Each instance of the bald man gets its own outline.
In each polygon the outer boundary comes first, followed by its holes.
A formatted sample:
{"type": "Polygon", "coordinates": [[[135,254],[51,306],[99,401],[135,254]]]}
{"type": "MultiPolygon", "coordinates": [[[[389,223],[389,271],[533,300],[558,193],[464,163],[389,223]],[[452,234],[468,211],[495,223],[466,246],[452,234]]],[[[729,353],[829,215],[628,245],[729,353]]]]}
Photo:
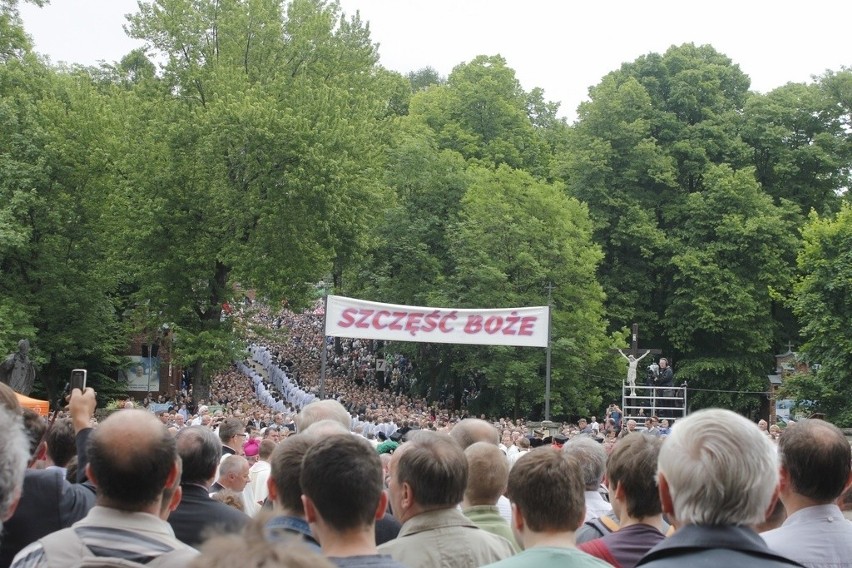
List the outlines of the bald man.
{"type": "MultiPolygon", "coordinates": [[[[481,442],[485,442],[499,448],[500,438],[500,433],[496,427],[485,420],[473,418],[470,418],[459,421],[450,431],[450,435],[459,445],[464,450],[476,443],[481,442]]],[[[502,494],[496,503],[500,516],[511,526],[512,518],[512,514],[509,500],[502,494]]]]}
{"type": "Polygon", "coordinates": [[[87,451],[89,462],[86,468],[87,476],[96,487],[96,503],[87,516],[70,527],[51,534],[25,548],[16,556],[12,567],[75,565],[84,557],[131,560],[145,564],[182,565],[191,561],[198,552],[176,539],[170,526],[164,520],[179,498],[180,467],[175,441],[160,421],[149,412],[129,409],[114,413],[92,433],[87,451]]]}

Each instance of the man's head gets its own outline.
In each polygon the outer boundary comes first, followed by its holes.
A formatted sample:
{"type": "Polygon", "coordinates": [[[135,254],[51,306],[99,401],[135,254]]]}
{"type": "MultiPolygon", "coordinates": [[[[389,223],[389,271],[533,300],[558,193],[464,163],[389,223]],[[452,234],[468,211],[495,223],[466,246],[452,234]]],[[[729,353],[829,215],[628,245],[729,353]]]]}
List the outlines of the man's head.
{"type": "Polygon", "coordinates": [[[497,446],[500,440],[500,432],[492,424],[480,419],[470,418],[459,421],[450,431],[450,435],[458,444],[463,450],[477,442],[487,442],[497,446]]]}
{"type": "Polygon", "coordinates": [[[242,453],[242,444],[245,440],[246,436],[244,423],[239,418],[229,417],[223,420],[219,427],[219,438],[222,444],[229,447],[238,453],[242,453]]]}
{"type": "Polygon", "coordinates": [[[268,462],[272,453],[275,449],[277,444],[273,441],[268,439],[264,439],[260,444],[259,449],[259,460],[268,462]]]}
{"type": "Polygon", "coordinates": [[[242,492],[249,481],[249,464],[245,457],[237,455],[230,455],[220,462],[218,483],[226,488],[238,493],[242,492]]]}
{"type": "Polygon", "coordinates": [[[467,463],[464,453],[454,441],[445,435],[429,431],[420,431],[408,442],[404,444],[393,454],[389,467],[389,492],[394,514],[403,522],[423,512],[456,507],[462,500],[467,483],[468,474],[467,463]]]}
{"type": "Polygon", "coordinates": [[[45,438],[47,456],[57,467],[65,467],[72,457],[76,456],[76,442],[74,429],[70,419],[65,418],[56,420],[45,438]]]}
{"type": "Polygon", "coordinates": [[[267,484],[270,498],[286,514],[294,516],[304,516],[303,504],[301,499],[302,491],[300,483],[300,478],[303,459],[309,448],[315,440],[304,434],[297,434],[286,438],[279,443],[270,457],[271,471],[267,484]]]}
{"type": "Polygon", "coordinates": [[[477,442],[468,447],[464,452],[468,465],[468,480],[464,495],[465,506],[489,505],[494,506],[506,488],[509,471],[508,463],[506,457],[498,447],[486,442],[477,442]]]}
{"type": "Polygon", "coordinates": [[[264,441],[268,440],[276,444],[281,440],[280,432],[278,426],[270,426],[263,430],[263,437],[264,441]]]}
{"type": "Polygon", "coordinates": [[[365,439],[347,434],[337,434],[317,442],[305,454],[302,464],[300,480],[306,517],[310,523],[320,523],[323,530],[330,530],[339,533],[355,530],[362,531],[373,526],[376,518],[382,517],[388,501],[383,491],[382,466],[377,453],[365,439]]]}
{"type": "Polygon", "coordinates": [[[662,442],[658,436],[642,436],[629,436],[616,445],[609,457],[606,468],[607,478],[611,496],[617,497],[613,500],[613,509],[621,519],[624,513],[636,519],[654,516],[662,512],[656,478],[658,456],[662,442]]]}
{"type": "Polygon", "coordinates": [[[0,430],[3,434],[0,438],[0,529],[2,526],[2,522],[9,518],[14,511],[23,483],[24,475],[30,456],[28,439],[22,425],[21,417],[17,409],[9,408],[4,404],[0,404],[0,430]]]}
{"type": "MultiPolygon", "coordinates": [[[[297,417],[297,431],[302,432],[315,423],[324,420],[333,420],[338,422],[349,432],[351,425],[351,417],[349,413],[341,403],[332,399],[327,399],[313,402],[307,405],[297,417]]],[[[283,424],[283,414],[281,419],[283,424]]]]}
{"type": "Polygon", "coordinates": [[[221,442],[211,430],[203,426],[192,426],[181,430],[175,436],[178,453],[181,458],[183,470],[181,482],[209,486],[215,476],[222,454],[222,447],[221,442]]]}
{"type": "Polygon", "coordinates": [[[835,426],[825,421],[812,419],[801,421],[785,430],[779,439],[778,452],[781,469],[781,483],[782,499],[789,491],[818,504],[827,504],[833,502],[843,493],[850,483],[850,466],[852,462],[852,451],[843,433],[835,426]]]}
{"type": "Polygon", "coordinates": [[[582,468],[583,479],[585,490],[592,491],[598,490],[605,472],[607,457],[606,452],[600,443],[589,437],[583,436],[579,436],[570,440],[563,446],[562,451],[575,457],[582,468]]]}
{"type": "Polygon", "coordinates": [[[104,506],[127,511],[141,511],[155,504],[158,512],[164,488],[172,485],[179,474],[177,465],[178,457],[175,440],[159,420],[151,413],[141,410],[126,410],[111,415],[92,433],[87,450],[89,463],[87,469],[88,476],[97,487],[98,502],[104,506]]]}
{"type": "Polygon", "coordinates": [[[574,532],[582,523],[585,516],[584,484],[581,468],[576,458],[568,453],[555,451],[546,447],[533,450],[523,455],[514,465],[509,475],[507,493],[513,508],[513,527],[520,543],[526,533],[559,532],[574,532]]]}
{"type": "Polygon", "coordinates": [[[778,481],[777,453],[771,442],[750,421],[730,411],[721,409],[708,409],[696,412],[678,421],[660,451],[658,462],[658,480],[663,511],[682,524],[721,525],[753,525],[762,521],[771,503],[778,481]]]}

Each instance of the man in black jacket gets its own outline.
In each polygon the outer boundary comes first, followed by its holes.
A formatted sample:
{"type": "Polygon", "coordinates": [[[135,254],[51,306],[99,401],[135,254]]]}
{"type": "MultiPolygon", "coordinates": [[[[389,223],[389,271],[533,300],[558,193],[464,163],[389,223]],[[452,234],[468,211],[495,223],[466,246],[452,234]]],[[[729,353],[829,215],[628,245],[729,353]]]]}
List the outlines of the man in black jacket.
{"type": "MultiPolygon", "coordinates": [[[[17,553],[28,545],[51,533],[70,526],[85,517],[95,503],[95,488],[89,481],[74,485],[66,481],[63,471],[58,469],[27,469],[20,501],[14,515],[3,525],[3,537],[0,546],[0,567],[9,566],[17,553]]],[[[96,405],[94,389],[87,388],[84,393],[74,388],[69,401],[69,411],[76,438],[79,471],[84,472],[87,463],[86,444],[91,431],[90,422],[96,405]]],[[[44,445],[37,442],[36,454],[42,453],[44,445]]]]}
{"type": "Polygon", "coordinates": [[[176,437],[178,452],[182,460],[183,470],[181,479],[182,497],[178,506],[170,515],[168,519],[178,539],[187,544],[197,548],[212,534],[240,532],[249,519],[248,515],[210,498],[209,493],[211,485],[216,476],[218,466],[221,458],[222,446],[221,442],[211,430],[202,426],[194,426],[181,430],[176,437]]]}
{"type": "Polygon", "coordinates": [[[771,551],[757,533],[749,527],[762,522],[771,505],[778,482],[776,449],[751,421],[728,410],[709,409],[696,412],[679,421],[660,450],[657,474],[662,510],[679,530],[650,550],[636,565],[648,568],[679,568],[683,566],[745,566],[757,568],[779,568],[800,565],[771,551]]]}

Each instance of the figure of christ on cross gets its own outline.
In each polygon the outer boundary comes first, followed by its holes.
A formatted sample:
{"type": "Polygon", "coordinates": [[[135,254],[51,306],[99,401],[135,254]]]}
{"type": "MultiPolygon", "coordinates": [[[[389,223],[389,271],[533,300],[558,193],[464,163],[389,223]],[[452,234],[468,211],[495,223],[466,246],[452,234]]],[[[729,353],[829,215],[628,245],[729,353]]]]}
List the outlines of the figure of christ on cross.
{"type": "Polygon", "coordinates": [[[619,349],[613,349],[610,351],[619,353],[623,357],[628,360],[628,366],[627,383],[631,388],[630,397],[636,397],[635,384],[639,361],[649,354],[659,354],[663,351],[659,349],[640,349],[638,346],[638,324],[634,323],[632,326],[631,346],[629,350],[619,349]],[[640,355],[640,351],[645,351],[640,355]]]}
{"type": "Polygon", "coordinates": [[[623,357],[628,360],[628,365],[627,382],[631,389],[631,397],[636,397],[635,385],[639,361],[649,354],[651,350],[646,350],[644,354],[637,359],[633,354],[625,355],[624,350],[618,350],[623,357]]]}

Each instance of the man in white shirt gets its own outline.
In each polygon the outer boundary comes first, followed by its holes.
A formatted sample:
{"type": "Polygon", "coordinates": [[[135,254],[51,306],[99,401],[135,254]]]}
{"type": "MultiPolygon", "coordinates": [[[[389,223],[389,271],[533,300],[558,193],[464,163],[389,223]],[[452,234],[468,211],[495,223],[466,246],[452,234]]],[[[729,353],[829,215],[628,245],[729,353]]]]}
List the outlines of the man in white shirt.
{"type": "Polygon", "coordinates": [[[271,472],[270,456],[276,447],[276,443],[270,439],[266,439],[261,442],[259,449],[258,461],[251,466],[249,470],[249,483],[256,502],[259,506],[265,501],[268,495],[267,482],[271,472]]]}
{"type": "Polygon", "coordinates": [[[813,419],[801,421],[785,430],[779,439],[778,452],[780,463],[780,498],[787,511],[787,518],[781,527],[760,534],[771,549],[810,568],[841,568],[852,567],[852,523],[845,519],[835,502],[852,483],[852,450],[842,431],[830,423],[820,420],[813,419]]]}
{"type": "Polygon", "coordinates": [[[585,522],[609,514],[612,510],[611,504],[604,500],[600,492],[601,483],[605,472],[607,457],[606,453],[601,444],[589,436],[577,436],[564,444],[562,451],[575,457],[580,463],[583,474],[585,490],[585,501],[586,507],[585,522]]]}

